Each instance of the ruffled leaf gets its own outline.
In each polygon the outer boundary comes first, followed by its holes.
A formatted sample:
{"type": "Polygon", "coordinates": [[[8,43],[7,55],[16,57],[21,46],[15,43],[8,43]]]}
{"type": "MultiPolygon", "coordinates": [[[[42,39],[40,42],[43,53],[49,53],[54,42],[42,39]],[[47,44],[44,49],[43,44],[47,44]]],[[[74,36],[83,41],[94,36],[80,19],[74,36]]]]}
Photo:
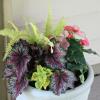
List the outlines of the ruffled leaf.
{"type": "Polygon", "coordinates": [[[35,87],[39,89],[42,89],[42,86],[45,90],[47,87],[50,83],[50,78],[52,74],[52,71],[50,69],[42,67],[43,66],[39,65],[37,67],[37,72],[34,72],[31,79],[33,81],[37,81],[35,83],[35,87]]]}

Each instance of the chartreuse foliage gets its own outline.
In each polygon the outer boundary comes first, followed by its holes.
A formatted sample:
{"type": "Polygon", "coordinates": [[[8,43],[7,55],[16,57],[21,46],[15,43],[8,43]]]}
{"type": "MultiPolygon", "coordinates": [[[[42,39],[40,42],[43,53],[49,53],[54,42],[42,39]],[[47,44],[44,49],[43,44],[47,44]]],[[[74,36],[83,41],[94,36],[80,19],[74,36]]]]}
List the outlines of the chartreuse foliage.
{"type": "Polygon", "coordinates": [[[53,30],[52,25],[53,27],[52,22],[52,16],[50,8],[49,11],[47,19],[45,25],[45,34],[44,35],[48,37],[50,36],[54,36],[54,37],[58,36],[62,36],[61,35],[63,31],[63,29],[66,23],[65,22],[64,18],[62,18],[58,23],[57,25],[53,30]]]}
{"type": "Polygon", "coordinates": [[[31,79],[33,81],[37,81],[35,83],[35,87],[39,89],[40,89],[44,88],[45,90],[50,83],[50,78],[52,74],[52,71],[50,69],[42,67],[43,66],[39,65],[37,67],[37,72],[34,72],[31,79]]]}
{"type": "Polygon", "coordinates": [[[63,29],[66,23],[65,22],[64,18],[62,18],[58,23],[56,27],[53,32],[54,36],[61,36],[61,35],[63,31],[63,29]]]}
{"type": "Polygon", "coordinates": [[[51,35],[52,31],[52,16],[50,8],[49,9],[48,16],[46,21],[45,24],[45,36],[47,36],[47,37],[51,35]]]}
{"type": "MultiPolygon", "coordinates": [[[[12,23],[10,24],[11,26],[2,30],[0,30],[0,35],[9,37],[10,38],[10,42],[8,44],[6,48],[6,52],[4,58],[5,59],[11,50],[13,45],[15,44],[13,43],[15,43],[20,39],[21,39],[25,40],[31,44],[35,42],[38,44],[41,44],[43,46],[48,45],[52,47],[53,47],[53,43],[46,37],[39,32],[36,26],[32,23],[30,23],[30,25],[32,29],[32,31],[31,32],[26,29],[22,30],[23,31],[18,30],[18,28],[12,23]]],[[[28,25],[27,27],[29,27],[28,25]]]]}

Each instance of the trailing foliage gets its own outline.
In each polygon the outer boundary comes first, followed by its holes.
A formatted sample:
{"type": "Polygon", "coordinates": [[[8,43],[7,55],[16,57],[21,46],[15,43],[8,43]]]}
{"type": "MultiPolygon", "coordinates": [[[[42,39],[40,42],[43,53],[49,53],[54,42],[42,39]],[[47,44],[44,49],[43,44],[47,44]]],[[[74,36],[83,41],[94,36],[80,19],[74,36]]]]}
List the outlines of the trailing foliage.
{"type": "Polygon", "coordinates": [[[13,95],[12,96],[16,98],[23,90],[24,89],[27,87],[28,83],[28,81],[26,77],[28,69],[27,68],[27,64],[30,60],[30,57],[28,53],[28,45],[26,41],[20,40],[20,41],[14,44],[12,48],[12,50],[6,60],[6,66],[4,72],[4,77],[7,78],[8,82],[8,88],[9,92],[13,95]]]}

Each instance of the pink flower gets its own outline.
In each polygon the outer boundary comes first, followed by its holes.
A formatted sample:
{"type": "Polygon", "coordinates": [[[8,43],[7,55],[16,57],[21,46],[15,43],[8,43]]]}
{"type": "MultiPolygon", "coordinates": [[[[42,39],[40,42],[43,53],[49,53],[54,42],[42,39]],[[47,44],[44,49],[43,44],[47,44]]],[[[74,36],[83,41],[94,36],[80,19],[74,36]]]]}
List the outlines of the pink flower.
{"type": "Polygon", "coordinates": [[[80,31],[79,27],[75,26],[66,26],[65,25],[64,30],[74,32],[79,32],[80,31]]]}
{"type": "Polygon", "coordinates": [[[73,32],[79,35],[82,35],[83,34],[82,30],[81,32],[79,27],[74,25],[75,26],[66,26],[65,25],[64,30],[71,32],[73,32]]]}
{"type": "Polygon", "coordinates": [[[80,42],[81,45],[84,46],[89,46],[89,42],[87,38],[83,39],[81,39],[80,42]]]}
{"type": "Polygon", "coordinates": [[[74,38],[73,34],[68,34],[67,38],[70,39],[74,38]]]}
{"type": "Polygon", "coordinates": [[[73,28],[73,32],[77,32],[76,33],[80,31],[80,28],[77,26],[76,25],[72,26],[73,28]]]}

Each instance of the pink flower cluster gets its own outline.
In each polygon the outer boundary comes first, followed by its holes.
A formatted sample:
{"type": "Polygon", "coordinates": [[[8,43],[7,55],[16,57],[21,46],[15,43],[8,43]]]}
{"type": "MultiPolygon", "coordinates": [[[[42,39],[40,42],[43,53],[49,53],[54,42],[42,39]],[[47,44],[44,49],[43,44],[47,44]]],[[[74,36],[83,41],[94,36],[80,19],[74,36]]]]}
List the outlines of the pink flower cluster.
{"type": "MultiPolygon", "coordinates": [[[[80,28],[76,26],[66,26],[64,27],[64,31],[65,31],[69,32],[67,34],[67,38],[70,39],[74,38],[74,33],[81,36],[81,35],[85,34],[81,31],[80,32],[80,28]]],[[[82,39],[80,39],[80,42],[79,40],[80,45],[84,46],[88,46],[89,44],[89,42],[87,38],[86,37],[82,39]]]]}
{"type": "Polygon", "coordinates": [[[77,35],[82,35],[83,33],[84,32],[80,31],[80,28],[76,26],[66,26],[65,25],[64,30],[67,30],[69,32],[73,32],[79,34],[77,35]]]}

